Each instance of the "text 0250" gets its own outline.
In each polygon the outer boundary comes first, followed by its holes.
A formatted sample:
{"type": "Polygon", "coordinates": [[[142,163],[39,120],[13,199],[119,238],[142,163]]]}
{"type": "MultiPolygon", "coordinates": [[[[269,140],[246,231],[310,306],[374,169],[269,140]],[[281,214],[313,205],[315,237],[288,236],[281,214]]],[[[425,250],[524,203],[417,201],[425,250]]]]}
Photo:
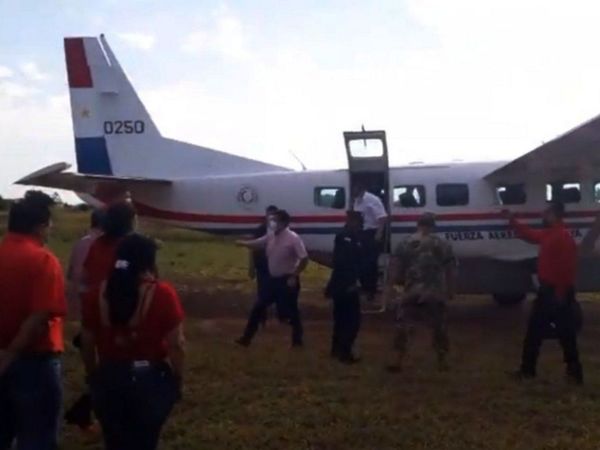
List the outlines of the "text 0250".
{"type": "Polygon", "coordinates": [[[144,121],[138,120],[118,120],[114,121],[104,121],[104,132],[106,135],[115,134],[140,134],[144,133],[145,129],[145,125],[144,121]]]}

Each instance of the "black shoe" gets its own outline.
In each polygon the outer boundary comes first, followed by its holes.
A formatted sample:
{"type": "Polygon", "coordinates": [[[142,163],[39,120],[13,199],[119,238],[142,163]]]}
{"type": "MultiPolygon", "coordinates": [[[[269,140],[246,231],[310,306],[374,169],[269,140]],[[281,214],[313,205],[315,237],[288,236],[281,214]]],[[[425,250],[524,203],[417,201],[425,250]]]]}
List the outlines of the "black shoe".
{"type": "Polygon", "coordinates": [[[402,371],[402,366],[399,364],[390,364],[385,367],[385,370],[389,373],[395,374],[403,372],[402,371]]]}
{"type": "Polygon", "coordinates": [[[584,383],[583,376],[581,375],[578,376],[569,374],[566,378],[568,384],[571,385],[578,386],[582,386],[584,383]]]}
{"type": "Polygon", "coordinates": [[[438,360],[437,364],[437,368],[439,372],[448,372],[450,371],[450,367],[446,359],[441,359],[443,360],[438,360]]]}
{"type": "Polygon", "coordinates": [[[235,341],[236,344],[243,347],[249,347],[251,342],[251,340],[247,338],[243,337],[240,338],[236,340],[235,341]]]}
{"type": "Polygon", "coordinates": [[[584,383],[583,377],[583,373],[581,365],[577,364],[577,365],[568,366],[566,375],[567,383],[573,385],[583,385],[584,383]]]}
{"type": "Polygon", "coordinates": [[[344,364],[351,365],[360,362],[360,358],[358,358],[351,354],[347,355],[343,355],[338,357],[339,361],[344,364]]]}
{"type": "Polygon", "coordinates": [[[512,372],[508,372],[508,375],[517,381],[522,381],[534,379],[536,376],[536,374],[532,372],[526,371],[519,369],[519,370],[512,372]]]}

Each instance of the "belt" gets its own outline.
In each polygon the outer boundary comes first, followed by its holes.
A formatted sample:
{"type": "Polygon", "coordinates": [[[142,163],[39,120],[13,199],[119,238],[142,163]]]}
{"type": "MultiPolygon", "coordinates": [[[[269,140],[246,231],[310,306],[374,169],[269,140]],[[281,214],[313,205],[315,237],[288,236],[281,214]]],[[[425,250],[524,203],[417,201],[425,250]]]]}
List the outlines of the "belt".
{"type": "Polygon", "coordinates": [[[142,370],[152,368],[165,368],[170,366],[167,362],[163,360],[159,361],[143,360],[133,360],[131,361],[105,361],[100,363],[100,368],[104,368],[109,367],[121,369],[142,370]]]}

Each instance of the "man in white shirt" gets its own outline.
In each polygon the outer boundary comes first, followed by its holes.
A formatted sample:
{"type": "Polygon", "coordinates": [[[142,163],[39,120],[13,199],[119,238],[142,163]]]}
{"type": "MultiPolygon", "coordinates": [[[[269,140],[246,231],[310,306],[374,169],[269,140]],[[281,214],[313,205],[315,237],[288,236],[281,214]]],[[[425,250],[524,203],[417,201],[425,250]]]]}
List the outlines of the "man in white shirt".
{"type": "Polygon", "coordinates": [[[360,182],[353,185],[353,210],[359,212],[363,215],[363,222],[362,243],[363,251],[361,281],[361,285],[371,301],[375,296],[377,291],[378,271],[378,259],[382,248],[385,228],[388,220],[388,216],[383,203],[379,197],[367,191],[366,186],[360,182]]]}
{"type": "Polygon", "coordinates": [[[74,245],[71,252],[66,276],[68,285],[67,286],[68,309],[70,318],[75,319],[80,319],[81,305],[81,295],[85,292],[86,288],[83,278],[83,266],[91,245],[102,233],[101,224],[104,215],[103,211],[97,209],[92,212],[90,220],[90,227],[87,233],[78,241],[74,245]]]}

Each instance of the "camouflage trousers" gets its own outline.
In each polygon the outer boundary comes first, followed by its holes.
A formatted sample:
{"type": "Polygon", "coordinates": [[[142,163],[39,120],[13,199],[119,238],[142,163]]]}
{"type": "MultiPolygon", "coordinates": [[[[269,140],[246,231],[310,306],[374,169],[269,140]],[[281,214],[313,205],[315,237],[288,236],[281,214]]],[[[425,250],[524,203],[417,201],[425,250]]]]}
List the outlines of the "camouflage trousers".
{"type": "Polygon", "coordinates": [[[446,306],[444,302],[440,301],[431,301],[420,303],[413,301],[408,302],[403,302],[397,306],[396,313],[396,332],[394,342],[394,347],[401,358],[407,353],[411,337],[414,336],[416,326],[425,323],[432,329],[432,344],[438,358],[444,358],[449,350],[449,342],[446,315],[446,306]]]}

